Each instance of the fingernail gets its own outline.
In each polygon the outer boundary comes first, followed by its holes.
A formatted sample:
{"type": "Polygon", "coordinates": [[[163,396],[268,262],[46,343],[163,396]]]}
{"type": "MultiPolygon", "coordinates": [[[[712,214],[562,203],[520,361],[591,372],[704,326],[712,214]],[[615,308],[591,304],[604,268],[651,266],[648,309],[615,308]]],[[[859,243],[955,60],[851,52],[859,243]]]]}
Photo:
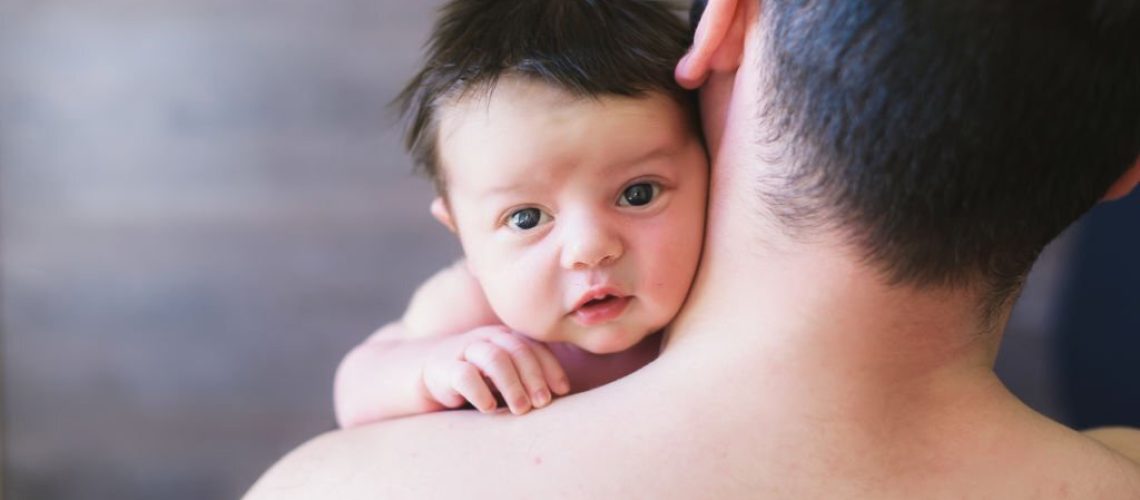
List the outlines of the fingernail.
{"type": "Polygon", "coordinates": [[[540,389],[534,393],[532,399],[536,407],[542,407],[548,404],[551,400],[551,396],[549,392],[545,389],[540,389]]]}
{"type": "Polygon", "coordinates": [[[570,385],[568,381],[562,378],[557,384],[556,392],[558,392],[561,396],[566,394],[571,390],[570,385]]]}

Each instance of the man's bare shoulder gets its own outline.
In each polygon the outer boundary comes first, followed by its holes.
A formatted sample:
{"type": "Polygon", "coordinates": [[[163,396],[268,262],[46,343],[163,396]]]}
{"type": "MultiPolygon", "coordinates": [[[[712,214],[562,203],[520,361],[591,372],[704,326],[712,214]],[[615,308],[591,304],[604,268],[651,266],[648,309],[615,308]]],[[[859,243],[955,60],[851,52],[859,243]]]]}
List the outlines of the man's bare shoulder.
{"type": "Polygon", "coordinates": [[[606,395],[593,392],[561,399],[550,406],[517,418],[508,413],[485,415],[470,411],[443,412],[390,421],[354,429],[331,432],[309,441],[279,461],[254,486],[246,498],[365,498],[482,497],[519,496],[546,498],[579,497],[603,490],[618,497],[628,478],[647,473],[630,457],[654,455],[643,440],[628,439],[631,434],[623,419],[629,417],[616,405],[606,403],[606,395]]]}
{"type": "MultiPolygon", "coordinates": [[[[247,498],[396,498],[413,496],[428,489],[444,495],[448,486],[463,480],[465,473],[487,458],[503,462],[505,457],[497,452],[502,448],[495,443],[503,436],[495,430],[507,424],[503,419],[463,411],[441,413],[388,421],[373,425],[327,433],[310,440],[284,457],[262,476],[248,494],[247,498]]],[[[492,474],[496,471],[489,468],[481,472],[492,474]]]]}
{"type": "Polygon", "coordinates": [[[850,427],[775,418],[783,407],[771,404],[762,392],[745,399],[735,389],[721,399],[714,384],[695,383],[685,377],[652,377],[656,362],[636,373],[595,390],[557,400],[553,405],[520,417],[459,411],[425,415],[319,436],[285,457],[260,479],[247,498],[405,498],[446,497],[609,498],[636,497],[798,498],[813,497],[858,498],[1140,498],[1140,467],[1100,443],[1028,410],[980,413],[974,408],[927,433],[889,436],[887,442],[853,438],[843,432],[850,427]],[[895,444],[897,453],[883,451],[895,444]]]}
{"type": "Polygon", "coordinates": [[[1126,458],[1136,465],[1138,473],[1140,473],[1140,429],[1125,427],[1103,427],[1089,430],[1083,432],[1084,435],[1102,444],[1114,452],[1126,458]]]}
{"type": "Polygon", "coordinates": [[[1068,466],[1070,471],[1081,471],[1088,478],[1089,494],[1083,498],[1140,498],[1140,462],[1136,461],[1140,454],[1140,433],[1134,430],[1117,429],[1121,431],[1098,436],[1087,432],[1077,434],[1082,441],[1081,446],[1072,446],[1068,466]]]}
{"type": "Polygon", "coordinates": [[[1054,423],[1051,431],[1038,434],[1038,446],[1026,446],[1026,452],[1034,455],[1026,457],[1027,470],[1046,481],[1053,480],[1062,486],[1054,497],[1067,498],[1066,492],[1077,498],[1140,498],[1140,465],[1135,460],[1135,451],[1140,450],[1140,432],[1111,432],[1102,434],[1086,432],[1078,432],[1054,423]],[[1123,445],[1127,442],[1131,446],[1132,458],[1125,454],[1128,450],[1123,445]],[[1114,444],[1105,444],[1105,437],[1114,444]]]}

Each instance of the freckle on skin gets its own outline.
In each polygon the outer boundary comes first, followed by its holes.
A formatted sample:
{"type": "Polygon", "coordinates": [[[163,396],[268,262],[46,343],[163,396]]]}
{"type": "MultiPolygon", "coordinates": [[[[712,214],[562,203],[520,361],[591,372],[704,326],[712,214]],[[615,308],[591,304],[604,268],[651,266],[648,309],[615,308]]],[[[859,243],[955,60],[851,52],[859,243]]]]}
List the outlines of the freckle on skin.
{"type": "Polygon", "coordinates": [[[539,456],[535,456],[533,460],[534,465],[541,465],[542,463],[543,462],[541,457],[539,456]]]}

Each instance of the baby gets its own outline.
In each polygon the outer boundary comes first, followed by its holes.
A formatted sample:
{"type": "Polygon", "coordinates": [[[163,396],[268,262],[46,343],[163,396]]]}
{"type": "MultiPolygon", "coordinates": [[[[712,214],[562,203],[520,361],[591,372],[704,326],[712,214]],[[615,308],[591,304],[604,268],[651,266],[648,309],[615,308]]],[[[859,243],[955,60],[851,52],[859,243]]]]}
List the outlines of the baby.
{"type": "Polygon", "coordinates": [[[708,167],[691,96],[675,84],[672,70],[691,42],[689,30],[669,7],[659,2],[631,0],[454,0],[444,7],[432,33],[426,63],[398,98],[410,123],[406,144],[418,165],[434,180],[438,195],[431,205],[432,215],[459,237],[466,259],[434,276],[417,291],[402,320],[384,327],[347,355],[337,372],[335,403],[339,425],[349,427],[385,419],[470,405],[486,413],[500,407],[495,393],[514,415],[548,405],[554,397],[602,385],[637,370],[657,355],[661,331],[682,307],[697,268],[703,237],[708,167]]]}

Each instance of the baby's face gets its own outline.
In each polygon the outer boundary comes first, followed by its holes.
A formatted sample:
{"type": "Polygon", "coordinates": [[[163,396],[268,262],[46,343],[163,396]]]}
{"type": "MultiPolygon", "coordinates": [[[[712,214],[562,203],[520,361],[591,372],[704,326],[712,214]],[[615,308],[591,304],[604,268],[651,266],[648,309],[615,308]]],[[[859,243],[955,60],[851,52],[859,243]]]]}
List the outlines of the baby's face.
{"type": "Polygon", "coordinates": [[[643,98],[577,99],[549,86],[516,78],[501,79],[489,97],[471,98],[443,108],[440,113],[439,149],[448,189],[448,216],[460,239],[470,266],[497,315],[511,328],[545,342],[569,342],[595,354],[623,351],[667,324],[681,307],[695,273],[702,245],[708,170],[705,152],[682,107],[666,95],[652,94],[643,98]]]}

